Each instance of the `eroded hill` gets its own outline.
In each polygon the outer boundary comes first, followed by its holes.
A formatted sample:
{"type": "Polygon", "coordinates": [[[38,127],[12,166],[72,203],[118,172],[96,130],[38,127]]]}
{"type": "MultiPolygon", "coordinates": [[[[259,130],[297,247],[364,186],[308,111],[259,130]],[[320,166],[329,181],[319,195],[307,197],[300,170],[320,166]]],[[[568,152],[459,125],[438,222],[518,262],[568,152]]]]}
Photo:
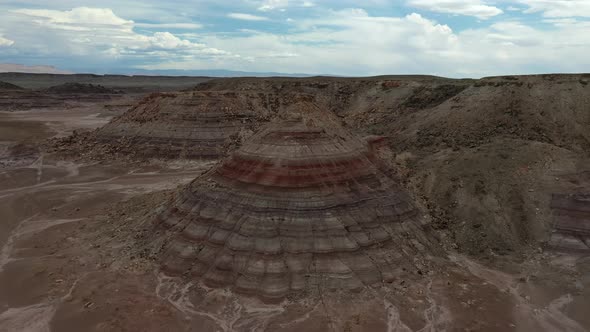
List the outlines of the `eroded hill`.
{"type": "Polygon", "coordinates": [[[203,83],[191,91],[152,95],[96,132],[71,137],[57,143],[57,150],[80,151],[94,159],[111,158],[186,158],[190,159],[221,158],[235,149],[264,123],[293,110],[290,105],[304,100],[359,134],[387,136],[386,143],[393,152],[387,158],[397,176],[430,215],[441,232],[448,232],[449,245],[474,255],[506,254],[538,248],[551,238],[553,217],[549,202],[553,194],[573,194],[588,190],[588,180],[577,176],[587,170],[590,145],[590,77],[586,75],[499,76],[478,80],[456,80],[431,77],[384,77],[360,79],[317,78],[301,79],[219,79],[203,83]]]}
{"type": "Polygon", "coordinates": [[[381,331],[389,330],[584,331],[589,327],[590,276],[590,215],[588,155],[588,75],[548,75],[531,77],[501,77],[478,80],[453,80],[431,77],[221,79],[214,80],[190,90],[147,96],[124,114],[118,110],[133,98],[111,104],[90,101],[88,107],[32,109],[22,112],[0,112],[2,133],[0,199],[0,326],[13,330],[200,330],[381,331]],[[45,138],[68,135],[75,130],[75,135],[45,143],[49,151],[37,149],[45,138]]]}

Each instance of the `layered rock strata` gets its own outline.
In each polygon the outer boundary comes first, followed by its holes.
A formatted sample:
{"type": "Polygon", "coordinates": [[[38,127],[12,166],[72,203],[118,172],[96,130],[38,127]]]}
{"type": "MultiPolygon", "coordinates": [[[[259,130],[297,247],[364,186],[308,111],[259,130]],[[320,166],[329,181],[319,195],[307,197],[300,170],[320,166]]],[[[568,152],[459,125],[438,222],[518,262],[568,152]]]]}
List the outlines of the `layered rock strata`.
{"type": "Polygon", "coordinates": [[[230,287],[235,291],[273,299],[280,298],[292,292],[315,288],[356,290],[368,285],[393,281],[404,275],[421,273],[423,259],[434,244],[410,198],[381,170],[373,152],[375,145],[356,138],[343,130],[329,127],[315,127],[300,120],[290,120],[270,125],[252,137],[243,146],[213,169],[184,188],[177,197],[160,208],[154,221],[160,237],[166,238],[161,258],[163,269],[169,273],[189,275],[213,287],[230,287]]]}
{"type": "Polygon", "coordinates": [[[115,145],[124,150],[147,157],[201,159],[215,159],[224,155],[228,146],[240,141],[260,117],[266,116],[256,104],[256,100],[251,96],[234,93],[212,92],[192,92],[179,94],[155,94],[147,98],[134,108],[105,126],[98,131],[96,136],[99,141],[115,145]]]}
{"type": "Polygon", "coordinates": [[[553,233],[551,237],[550,245],[555,248],[561,250],[590,252],[590,194],[575,194],[571,195],[561,194],[553,194],[551,205],[554,215],[553,233]]]}

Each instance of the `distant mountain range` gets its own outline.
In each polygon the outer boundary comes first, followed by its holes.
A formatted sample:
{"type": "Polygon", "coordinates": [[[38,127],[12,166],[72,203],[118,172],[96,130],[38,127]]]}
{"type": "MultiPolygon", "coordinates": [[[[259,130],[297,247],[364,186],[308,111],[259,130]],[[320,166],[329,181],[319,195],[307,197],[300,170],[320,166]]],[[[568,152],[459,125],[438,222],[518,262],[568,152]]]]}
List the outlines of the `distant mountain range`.
{"type": "Polygon", "coordinates": [[[134,69],[132,70],[128,70],[116,71],[108,74],[136,75],[159,76],[190,76],[213,77],[272,77],[276,76],[287,77],[304,77],[317,76],[313,75],[298,73],[290,73],[268,72],[250,72],[226,70],[222,69],[204,70],[138,70],[134,69]]]}
{"type": "Polygon", "coordinates": [[[0,63],[0,73],[8,72],[23,73],[35,73],[40,74],[38,73],[47,74],[73,74],[73,72],[68,71],[60,70],[55,67],[46,65],[30,66],[20,64],[4,63],[0,63]]]}
{"type": "MultiPolygon", "coordinates": [[[[128,76],[133,75],[158,76],[188,76],[211,77],[271,77],[275,76],[288,77],[303,77],[316,76],[307,74],[293,73],[263,72],[250,72],[226,70],[222,69],[202,70],[155,70],[133,69],[114,69],[107,72],[93,71],[88,72],[93,74],[124,75],[128,76]]],[[[4,64],[0,63],[0,73],[15,72],[15,73],[58,74],[73,74],[76,72],[60,70],[52,66],[38,65],[40,66],[30,66],[19,64],[4,64]]],[[[89,73],[86,71],[78,71],[78,73],[89,73]]]]}

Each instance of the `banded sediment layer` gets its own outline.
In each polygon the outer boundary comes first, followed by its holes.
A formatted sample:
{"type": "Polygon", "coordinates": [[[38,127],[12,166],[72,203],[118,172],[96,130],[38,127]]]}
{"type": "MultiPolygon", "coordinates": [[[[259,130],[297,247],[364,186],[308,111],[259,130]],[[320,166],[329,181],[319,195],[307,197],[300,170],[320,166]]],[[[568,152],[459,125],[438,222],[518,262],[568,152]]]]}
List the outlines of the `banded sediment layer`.
{"type": "Polygon", "coordinates": [[[303,94],[286,94],[279,97],[271,93],[238,92],[224,91],[190,91],[178,93],[162,93],[152,94],[126,113],[114,119],[108,124],[94,133],[92,139],[101,143],[111,145],[116,151],[131,154],[137,157],[199,159],[215,159],[224,157],[244,140],[252,135],[262,124],[267,122],[281,112],[291,112],[297,103],[315,101],[315,96],[303,94]]]}
{"type": "Polygon", "coordinates": [[[265,115],[254,96],[228,92],[190,92],[186,93],[166,93],[152,94],[122,116],[115,119],[97,132],[95,137],[101,142],[113,144],[122,150],[146,157],[200,159],[215,159],[225,154],[225,149],[241,139],[241,135],[246,135],[256,121],[265,115]]]}
{"type": "Polygon", "coordinates": [[[316,288],[353,290],[377,283],[390,282],[406,274],[417,275],[423,267],[424,259],[434,245],[425,223],[410,199],[384,171],[374,152],[375,146],[335,126],[317,127],[305,120],[292,119],[272,123],[252,137],[239,149],[213,169],[187,186],[173,199],[160,208],[154,220],[164,250],[160,254],[163,269],[169,273],[189,275],[213,287],[231,287],[234,291],[275,299],[293,292],[316,288]]]}
{"type": "Polygon", "coordinates": [[[477,80],[456,80],[432,77],[402,76],[363,78],[238,78],[211,80],[185,92],[152,96],[97,132],[87,136],[79,135],[59,141],[55,150],[96,160],[132,157],[196,159],[226,156],[252,134],[258,127],[284,113],[289,113],[292,101],[305,97],[325,111],[315,117],[333,116],[356,133],[388,136],[384,143],[393,151],[388,158],[404,186],[427,207],[437,230],[447,232],[459,251],[475,255],[485,255],[490,252],[505,254],[522,250],[549,241],[554,218],[549,204],[552,193],[589,192],[587,183],[580,191],[563,187],[566,183],[548,179],[563,178],[564,174],[580,174],[588,171],[587,160],[590,149],[590,113],[586,110],[590,100],[590,76],[586,74],[567,75],[511,76],[485,78],[477,80]],[[207,115],[222,104],[229,104],[238,114],[248,114],[244,123],[224,117],[217,122],[205,125],[199,114],[207,115]],[[224,100],[209,104],[209,111],[194,104],[205,103],[208,95],[224,100]]]}
{"type": "Polygon", "coordinates": [[[552,198],[551,205],[553,210],[554,218],[553,232],[551,238],[550,245],[556,249],[572,251],[579,251],[586,252],[590,251],[590,194],[554,194],[552,198]]]}

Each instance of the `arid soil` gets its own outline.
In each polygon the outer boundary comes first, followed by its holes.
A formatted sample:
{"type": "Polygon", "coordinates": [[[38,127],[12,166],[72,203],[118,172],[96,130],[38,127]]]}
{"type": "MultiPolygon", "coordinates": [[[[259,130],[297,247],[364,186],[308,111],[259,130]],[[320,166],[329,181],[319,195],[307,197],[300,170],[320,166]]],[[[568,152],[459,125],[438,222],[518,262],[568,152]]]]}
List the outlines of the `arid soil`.
{"type": "MultiPolygon", "coordinates": [[[[175,92],[172,97],[123,94],[115,99],[75,102],[64,96],[67,106],[0,109],[0,331],[244,331],[248,330],[325,331],[586,331],[590,329],[590,257],[587,250],[590,180],[588,165],[590,130],[590,89],[587,75],[561,75],[541,77],[510,77],[476,80],[451,80],[429,77],[385,77],[365,79],[233,79],[208,81],[191,91],[175,92]],[[385,282],[372,283],[354,291],[335,288],[309,287],[276,300],[242,294],[184,275],[168,274],[162,270],[160,258],[145,241],[153,238],[153,218],[158,212],[157,207],[176,198],[196,178],[218,167],[217,160],[246,145],[251,136],[283,115],[301,109],[301,105],[321,111],[356,136],[381,135],[386,137],[380,159],[432,228],[441,249],[426,255],[424,268],[385,282]],[[162,146],[203,139],[189,129],[194,122],[220,136],[212,147],[223,153],[215,158],[183,154],[161,155],[162,146]],[[235,120],[242,104],[229,102],[235,109],[216,109],[212,97],[246,102],[248,121],[235,120]],[[114,124],[141,132],[144,141],[133,140],[136,134],[108,139],[114,124]],[[155,140],[149,133],[154,121],[170,128],[155,140]],[[150,155],[125,152],[157,145],[150,155]],[[216,114],[209,123],[198,115],[216,114]],[[183,112],[180,118],[165,112],[183,112]]],[[[322,124],[316,112],[306,120],[322,124]]]]}

